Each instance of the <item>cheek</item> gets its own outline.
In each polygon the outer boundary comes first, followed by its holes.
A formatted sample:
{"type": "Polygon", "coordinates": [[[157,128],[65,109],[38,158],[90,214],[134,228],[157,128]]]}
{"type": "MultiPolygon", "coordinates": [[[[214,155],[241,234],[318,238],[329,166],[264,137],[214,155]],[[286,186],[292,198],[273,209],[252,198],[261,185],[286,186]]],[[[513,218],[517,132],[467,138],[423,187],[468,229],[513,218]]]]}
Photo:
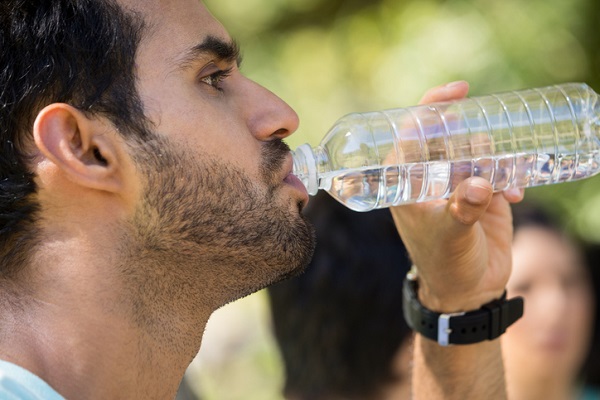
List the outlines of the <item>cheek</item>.
{"type": "Polygon", "coordinates": [[[581,340],[590,336],[592,328],[594,315],[594,309],[592,296],[582,293],[574,294],[569,303],[567,314],[568,326],[570,326],[574,334],[581,340]]]}
{"type": "Polygon", "coordinates": [[[155,124],[154,130],[168,136],[171,139],[186,143],[193,149],[198,146],[204,147],[207,151],[224,152],[225,145],[229,149],[246,148],[253,139],[244,117],[235,106],[217,94],[213,97],[203,93],[193,85],[184,85],[180,82],[171,80],[167,85],[179,86],[178,91],[171,88],[162,91],[158,101],[145,99],[146,111],[150,118],[155,124]]]}
{"type": "Polygon", "coordinates": [[[254,139],[247,131],[243,125],[230,118],[216,117],[211,118],[204,118],[193,120],[189,120],[173,129],[183,146],[187,148],[200,157],[204,154],[220,160],[225,164],[230,165],[244,172],[251,177],[257,177],[260,165],[261,149],[260,142],[254,139]]]}
{"type": "MultiPolygon", "coordinates": [[[[543,323],[543,317],[548,311],[531,292],[526,295],[519,294],[525,298],[524,310],[524,314],[517,322],[507,329],[506,333],[502,337],[503,353],[511,359],[519,359],[528,353],[533,347],[535,343],[535,337],[534,332],[538,332],[543,323]]],[[[526,356],[523,361],[527,361],[526,356]]]]}
{"type": "Polygon", "coordinates": [[[512,326],[508,328],[506,332],[502,337],[502,344],[505,349],[510,352],[520,352],[522,348],[528,348],[531,336],[529,333],[531,332],[531,327],[535,325],[535,324],[524,316],[512,326]]]}
{"type": "Polygon", "coordinates": [[[531,368],[532,359],[528,356],[529,350],[532,347],[526,324],[520,323],[524,321],[519,321],[512,326],[508,328],[504,335],[501,336],[501,349],[506,371],[513,375],[520,376],[526,373],[527,370],[531,368]]]}
{"type": "Polygon", "coordinates": [[[220,160],[227,165],[233,165],[252,179],[258,179],[260,168],[260,156],[261,142],[252,135],[241,112],[233,105],[229,104],[226,99],[209,97],[205,98],[198,94],[192,85],[182,85],[178,82],[170,82],[173,86],[166,85],[167,89],[163,93],[159,100],[146,98],[147,113],[155,125],[153,130],[167,137],[200,158],[204,155],[220,160]],[[176,96],[173,89],[176,85],[180,85],[176,96]]]}

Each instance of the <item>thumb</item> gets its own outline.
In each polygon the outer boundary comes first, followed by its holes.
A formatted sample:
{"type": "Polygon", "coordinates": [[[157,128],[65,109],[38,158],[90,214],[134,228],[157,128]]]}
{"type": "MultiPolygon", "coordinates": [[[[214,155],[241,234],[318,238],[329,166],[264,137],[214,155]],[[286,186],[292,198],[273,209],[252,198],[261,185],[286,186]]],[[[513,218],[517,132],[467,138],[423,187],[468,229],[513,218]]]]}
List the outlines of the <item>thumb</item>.
{"type": "Polygon", "coordinates": [[[448,213],[453,220],[451,224],[457,224],[457,228],[473,226],[486,211],[493,197],[493,189],[490,183],[485,179],[478,177],[474,177],[466,180],[460,184],[450,198],[447,204],[448,213]]]}

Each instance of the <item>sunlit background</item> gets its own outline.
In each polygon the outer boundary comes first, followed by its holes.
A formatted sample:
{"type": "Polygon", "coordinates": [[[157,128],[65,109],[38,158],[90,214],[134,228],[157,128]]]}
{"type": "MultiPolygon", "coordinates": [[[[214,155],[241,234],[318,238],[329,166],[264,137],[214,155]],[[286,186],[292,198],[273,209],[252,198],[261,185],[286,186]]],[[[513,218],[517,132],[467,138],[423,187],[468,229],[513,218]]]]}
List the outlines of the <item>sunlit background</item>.
{"type": "MultiPolygon", "coordinates": [[[[565,82],[585,82],[600,92],[600,1],[595,0],[353,0],[207,0],[203,1],[242,46],[244,59],[242,72],[279,95],[297,111],[301,119],[300,130],[287,141],[292,148],[306,142],[315,145],[338,118],[348,113],[414,105],[428,88],[454,80],[468,80],[471,85],[471,95],[542,86],[565,82]]],[[[201,397],[209,400],[278,399],[284,373],[270,331],[266,295],[259,293],[219,310],[209,322],[201,353],[189,371],[190,383],[201,397]]],[[[562,218],[571,232],[588,242],[600,243],[600,177],[585,181],[527,190],[527,196],[539,199],[562,218]]]]}

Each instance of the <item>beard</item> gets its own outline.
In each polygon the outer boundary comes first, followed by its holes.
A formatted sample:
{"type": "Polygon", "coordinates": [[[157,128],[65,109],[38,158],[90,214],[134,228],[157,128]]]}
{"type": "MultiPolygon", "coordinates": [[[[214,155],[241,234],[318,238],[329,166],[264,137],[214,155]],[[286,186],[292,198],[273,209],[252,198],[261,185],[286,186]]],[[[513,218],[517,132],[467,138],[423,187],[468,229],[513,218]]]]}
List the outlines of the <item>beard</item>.
{"type": "Polygon", "coordinates": [[[143,198],[126,230],[121,251],[125,261],[120,269],[132,298],[136,298],[133,305],[139,322],[147,326],[152,314],[185,311],[192,314],[200,308],[213,310],[227,303],[259,290],[269,285],[302,272],[311,259],[315,244],[314,230],[299,210],[303,205],[290,197],[278,195],[282,188],[281,167],[289,149],[282,141],[264,142],[260,169],[262,182],[252,181],[241,169],[217,159],[178,147],[168,139],[152,133],[145,141],[134,146],[133,154],[139,170],[146,180],[143,198]]]}

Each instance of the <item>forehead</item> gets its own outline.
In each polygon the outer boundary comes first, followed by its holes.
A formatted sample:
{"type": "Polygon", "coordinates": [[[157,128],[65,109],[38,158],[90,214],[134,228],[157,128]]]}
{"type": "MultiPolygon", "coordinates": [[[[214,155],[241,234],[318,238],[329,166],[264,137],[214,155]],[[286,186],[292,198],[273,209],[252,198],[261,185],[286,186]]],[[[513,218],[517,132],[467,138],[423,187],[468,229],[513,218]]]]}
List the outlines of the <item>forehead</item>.
{"type": "Polygon", "coordinates": [[[581,262],[581,256],[576,246],[565,237],[553,231],[540,227],[524,227],[517,230],[513,246],[513,271],[511,276],[511,280],[522,277],[535,275],[545,276],[549,276],[553,274],[561,274],[578,273],[582,267],[581,262]]]}
{"type": "Polygon", "coordinates": [[[201,1],[197,0],[118,0],[121,5],[142,15],[147,26],[140,48],[140,54],[141,58],[156,57],[153,61],[158,63],[160,59],[174,61],[180,55],[190,48],[203,41],[209,35],[229,42],[230,38],[225,29],[210,13],[201,1]]]}

